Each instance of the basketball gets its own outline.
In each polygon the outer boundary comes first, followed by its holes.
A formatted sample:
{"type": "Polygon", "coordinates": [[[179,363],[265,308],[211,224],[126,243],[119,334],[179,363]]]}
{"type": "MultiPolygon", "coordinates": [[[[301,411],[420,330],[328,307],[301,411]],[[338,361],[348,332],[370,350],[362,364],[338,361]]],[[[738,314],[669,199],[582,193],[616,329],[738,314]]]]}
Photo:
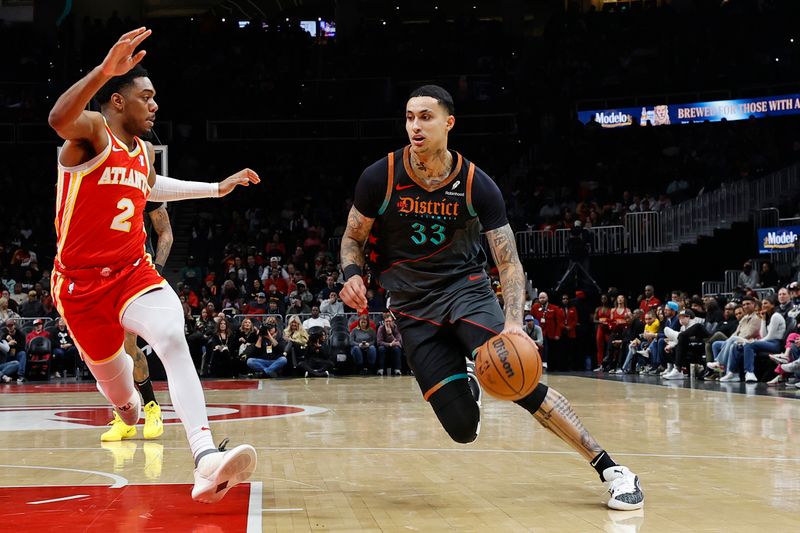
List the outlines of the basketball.
{"type": "Polygon", "coordinates": [[[497,399],[514,401],[524,398],[530,394],[539,382],[542,372],[542,362],[538,350],[534,344],[512,335],[499,334],[491,338],[478,348],[475,360],[475,371],[481,385],[486,392],[497,399]]]}

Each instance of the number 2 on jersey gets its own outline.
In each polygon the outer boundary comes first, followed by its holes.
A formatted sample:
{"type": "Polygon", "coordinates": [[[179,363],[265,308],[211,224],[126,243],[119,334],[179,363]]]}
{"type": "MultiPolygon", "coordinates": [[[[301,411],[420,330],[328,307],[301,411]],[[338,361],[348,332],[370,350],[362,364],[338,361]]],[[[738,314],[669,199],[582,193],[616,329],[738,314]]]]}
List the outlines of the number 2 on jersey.
{"type": "Polygon", "coordinates": [[[122,211],[116,216],[115,216],[110,226],[111,229],[124,232],[129,232],[131,227],[131,222],[128,221],[134,214],[134,205],[132,200],[128,198],[122,198],[117,204],[117,208],[122,211]]]}
{"type": "MultiPolygon", "coordinates": [[[[427,227],[420,223],[415,223],[411,225],[414,232],[410,239],[417,245],[421,245],[428,241],[428,237],[426,233],[427,227]]],[[[444,232],[446,228],[439,224],[434,224],[430,226],[431,233],[430,242],[435,245],[441,244],[446,238],[444,232]]]]}

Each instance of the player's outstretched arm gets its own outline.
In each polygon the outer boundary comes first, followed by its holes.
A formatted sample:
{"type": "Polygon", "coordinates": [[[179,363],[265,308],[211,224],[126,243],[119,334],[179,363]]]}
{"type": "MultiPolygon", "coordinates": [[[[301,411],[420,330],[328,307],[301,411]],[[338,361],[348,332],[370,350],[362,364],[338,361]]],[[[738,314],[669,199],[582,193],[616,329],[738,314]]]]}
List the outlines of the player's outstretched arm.
{"type": "Polygon", "coordinates": [[[361,274],[365,263],[364,254],[364,247],[375,219],[362,215],[354,205],[350,210],[346,227],[341,244],[340,255],[343,272],[346,281],[340,293],[341,298],[348,306],[359,310],[367,307],[366,290],[361,274]]]}
{"type": "MultiPolygon", "coordinates": [[[[190,199],[223,197],[229,194],[238,186],[247,186],[260,183],[260,178],[257,173],[249,168],[245,168],[218,183],[212,183],[180,180],[156,174],[154,170],[150,171],[156,176],[148,200],[155,202],[177,201],[190,199]]],[[[151,151],[151,161],[153,156],[151,151]]]]}
{"type": "Polygon", "coordinates": [[[126,73],[142,60],[146,52],[142,50],[133,55],[137,46],[152,33],[143,27],[124,34],[110,50],[101,65],[96,67],[59,97],[49,115],[48,122],[61,138],[68,140],[86,140],[93,143],[96,149],[100,148],[99,143],[105,147],[106,138],[103,134],[102,117],[99,113],[84,111],[87,105],[95,94],[109,79],[126,73]]]}
{"type": "Polygon", "coordinates": [[[507,224],[499,228],[491,230],[486,233],[492,255],[499,272],[503,294],[504,310],[506,319],[503,333],[514,333],[532,343],[530,337],[522,330],[523,318],[523,310],[525,298],[525,275],[516,248],[514,235],[511,226],[507,224]]]}

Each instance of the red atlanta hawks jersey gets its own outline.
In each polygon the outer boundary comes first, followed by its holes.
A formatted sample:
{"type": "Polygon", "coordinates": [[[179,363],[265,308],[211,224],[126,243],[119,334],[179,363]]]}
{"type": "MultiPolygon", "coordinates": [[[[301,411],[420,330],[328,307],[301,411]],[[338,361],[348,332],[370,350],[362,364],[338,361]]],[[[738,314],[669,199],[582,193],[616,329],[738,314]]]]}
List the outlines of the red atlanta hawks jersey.
{"type": "Polygon", "coordinates": [[[133,263],[145,255],[145,235],[143,222],[143,211],[150,189],[148,182],[150,163],[145,143],[137,137],[133,137],[137,146],[130,152],[125,144],[116,138],[106,124],[106,131],[109,142],[104,151],[86,163],[73,167],[58,166],[55,225],[57,238],[57,263],[64,269],[102,268],[133,263]]]}

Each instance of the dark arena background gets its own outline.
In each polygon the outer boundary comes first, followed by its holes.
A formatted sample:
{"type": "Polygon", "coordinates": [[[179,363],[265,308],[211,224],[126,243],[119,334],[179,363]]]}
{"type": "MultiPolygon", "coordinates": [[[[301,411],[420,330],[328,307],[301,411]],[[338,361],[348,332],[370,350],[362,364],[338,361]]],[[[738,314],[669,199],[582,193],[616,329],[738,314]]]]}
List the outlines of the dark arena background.
{"type": "MultiPolygon", "coordinates": [[[[792,0],[0,0],[0,439],[0,521],[19,531],[39,531],[57,524],[66,531],[613,531],[760,531],[795,528],[800,499],[799,388],[800,328],[800,3],[792,0]],[[512,404],[483,397],[481,438],[465,448],[450,440],[428,407],[404,357],[393,367],[378,330],[372,349],[381,356],[361,369],[350,332],[360,313],[329,296],[343,287],[339,249],[359,177],[370,164],[407,144],[405,108],[411,90],[426,84],[441,85],[453,95],[455,123],[447,144],[490,175],[501,191],[527,281],[524,326],[546,357],[543,382],[559,388],[608,452],[638,474],[648,499],[645,508],[627,512],[606,510],[602,485],[580,457],[512,404]],[[58,96],[100,63],[120,35],[142,25],[152,30],[143,64],[157,91],[158,112],[152,134],[158,173],[182,180],[217,182],[247,166],[256,171],[263,182],[218,198],[167,203],[174,241],[162,274],[182,299],[186,336],[217,435],[252,444],[260,452],[257,472],[215,507],[190,501],[191,462],[158,355],[141,339],[167,428],[160,439],[99,442],[112,413],[80,358],[57,350],[59,316],[49,286],[57,248],[54,224],[58,151],[63,142],[47,122],[58,96]],[[310,377],[298,352],[280,369],[249,365],[246,342],[234,342],[230,361],[211,358],[214,336],[223,317],[241,337],[248,321],[259,334],[272,317],[282,332],[294,316],[318,330],[331,355],[328,376],[310,377]],[[723,373],[718,358],[724,340],[733,337],[751,299],[765,327],[742,338],[741,354],[755,340],[753,372],[723,373]],[[50,344],[29,344],[40,320],[50,344]],[[773,312],[783,317],[780,336],[766,327],[773,312]],[[7,343],[20,331],[27,354],[7,343]]],[[[387,297],[373,268],[366,277],[370,329],[382,328],[387,297]]],[[[503,288],[485,237],[488,283],[503,306],[503,288]]]]}

